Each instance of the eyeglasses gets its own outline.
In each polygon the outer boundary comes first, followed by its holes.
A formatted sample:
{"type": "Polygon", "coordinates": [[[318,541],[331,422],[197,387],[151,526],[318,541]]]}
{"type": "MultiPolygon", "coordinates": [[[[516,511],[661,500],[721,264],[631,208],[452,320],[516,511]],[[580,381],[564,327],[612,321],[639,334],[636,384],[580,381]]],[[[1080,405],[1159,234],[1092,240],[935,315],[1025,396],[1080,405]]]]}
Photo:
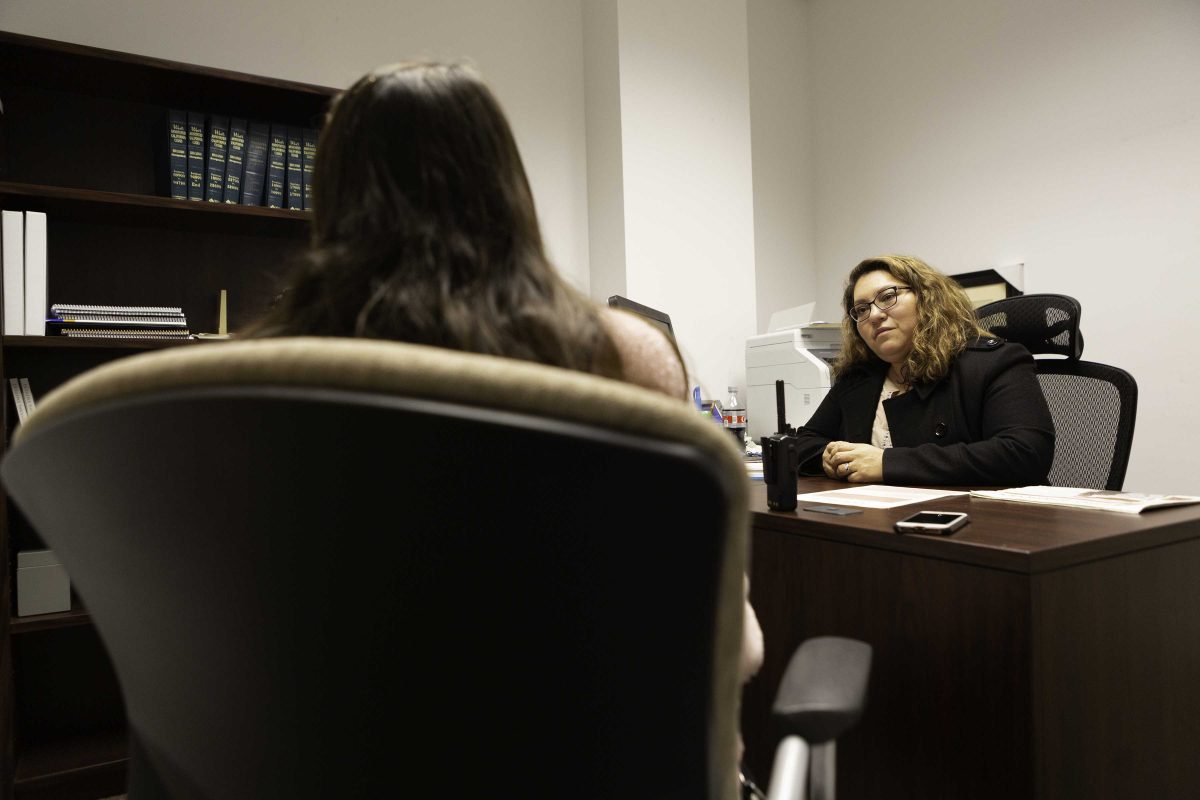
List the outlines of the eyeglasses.
{"type": "Polygon", "coordinates": [[[871,315],[871,306],[873,305],[881,310],[886,310],[895,306],[898,301],[899,293],[903,291],[911,291],[910,287],[898,286],[888,286],[878,292],[872,301],[855,304],[849,310],[849,316],[856,324],[864,321],[871,315]]]}

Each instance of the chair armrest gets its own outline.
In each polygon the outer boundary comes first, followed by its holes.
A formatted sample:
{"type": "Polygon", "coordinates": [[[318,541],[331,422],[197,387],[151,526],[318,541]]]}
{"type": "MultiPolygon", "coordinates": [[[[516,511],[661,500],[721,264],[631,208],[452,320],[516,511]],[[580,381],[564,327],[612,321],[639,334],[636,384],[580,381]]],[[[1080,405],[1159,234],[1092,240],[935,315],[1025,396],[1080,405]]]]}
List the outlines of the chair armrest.
{"type": "Polygon", "coordinates": [[[813,746],[835,739],[857,722],[864,708],[872,655],[872,647],[860,641],[837,637],[815,637],[802,643],[791,659],[776,696],[773,713],[785,736],[798,735],[813,746]]]}

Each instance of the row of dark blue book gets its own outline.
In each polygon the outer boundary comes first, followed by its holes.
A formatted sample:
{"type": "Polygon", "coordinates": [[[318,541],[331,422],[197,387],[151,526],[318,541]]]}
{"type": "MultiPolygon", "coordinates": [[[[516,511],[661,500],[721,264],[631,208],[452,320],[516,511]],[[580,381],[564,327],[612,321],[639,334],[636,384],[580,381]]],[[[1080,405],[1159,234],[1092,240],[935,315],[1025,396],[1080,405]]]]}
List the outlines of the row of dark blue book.
{"type": "Polygon", "coordinates": [[[168,117],[168,156],[169,196],[173,198],[297,210],[311,209],[311,183],[318,134],[315,129],[251,121],[222,115],[170,110],[168,117]]]}

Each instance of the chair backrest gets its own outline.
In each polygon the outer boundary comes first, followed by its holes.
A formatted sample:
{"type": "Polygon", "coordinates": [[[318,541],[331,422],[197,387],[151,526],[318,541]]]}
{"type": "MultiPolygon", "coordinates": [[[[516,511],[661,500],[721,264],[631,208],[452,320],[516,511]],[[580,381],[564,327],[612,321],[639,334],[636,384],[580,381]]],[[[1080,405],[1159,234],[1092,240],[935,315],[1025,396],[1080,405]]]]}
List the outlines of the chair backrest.
{"type": "Polygon", "coordinates": [[[1079,329],[1081,307],[1077,300],[1069,296],[1054,294],[1030,294],[1011,297],[989,303],[977,309],[976,314],[982,326],[1005,340],[1022,344],[1033,354],[1051,354],[1078,360],[1083,353],[1083,339],[1079,329]]]}
{"type": "Polygon", "coordinates": [[[326,339],[282,339],[188,347],[126,359],[82,376],[40,401],[1,467],[10,494],[67,567],[108,648],[123,689],[133,744],[131,797],[207,798],[424,796],[719,797],[733,784],[748,484],[737,451],[720,431],[678,402],[615,381],[526,363],[396,343],[326,339]]]}
{"type": "Polygon", "coordinates": [[[982,306],[976,312],[982,326],[1006,340],[1022,344],[1036,356],[1058,356],[1062,358],[1036,358],[1039,381],[1053,417],[1056,434],[1055,457],[1048,477],[1052,485],[1117,490],[1122,488],[1132,444],[1137,404],[1137,383],[1124,369],[1098,363],[1081,361],[1084,341],[1079,329],[1080,303],[1067,295],[1033,294],[1007,298],[982,306]]]}

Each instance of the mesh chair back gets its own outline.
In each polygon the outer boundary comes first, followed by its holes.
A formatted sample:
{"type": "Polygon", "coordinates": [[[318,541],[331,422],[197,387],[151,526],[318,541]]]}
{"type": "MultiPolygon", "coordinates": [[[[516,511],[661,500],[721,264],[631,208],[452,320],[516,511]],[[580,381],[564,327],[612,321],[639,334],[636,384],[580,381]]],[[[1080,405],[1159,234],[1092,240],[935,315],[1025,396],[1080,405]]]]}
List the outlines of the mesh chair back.
{"type": "Polygon", "coordinates": [[[102,368],[41,401],[1,466],[10,494],[63,560],[111,655],[123,689],[133,743],[131,798],[394,797],[719,797],[732,776],[747,488],[739,457],[725,435],[677,402],[614,381],[528,364],[390,343],[308,339],[219,344],[135,357],[102,368]]]}
{"type": "Polygon", "coordinates": [[[1054,294],[1032,294],[1011,297],[982,306],[976,312],[982,326],[1005,340],[1022,344],[1033,354],[1051,354],[1079,360],[1083,350],[1083,340],[1079,330],[1080,304],[1072,297],[1054,294]]]}
{"type": "Polygon", "coordinates": [[[1117,490],[1122,488],[1130,454],[1137,408],[1137,384],[1127,371],[1105,364],[1081,361],[1084,341],[1079,329],[1080,305],[1073,297],[1051,294],[1034,294],[1002,299],[977,309],[980,324],[1005,340],[1022,344],[1036,356],[1061,356],[1065,358],[1036,358],[1039,380],[1053,418],[1056,433],[1055,454],[1049,477],[1051,485],[1117,490]]]}
{"type": "Polygon", "coordinates": [[[1049,474],[1050,485],[1116,490],[1122,489],[1130,454],[1137,402],[1137,384],[1129,373],[1117,367],[1091,362],[1064,360],[1038,359],[1038,377],[1052,414],[1056,433],[1055,457],[1049,474]]]}

